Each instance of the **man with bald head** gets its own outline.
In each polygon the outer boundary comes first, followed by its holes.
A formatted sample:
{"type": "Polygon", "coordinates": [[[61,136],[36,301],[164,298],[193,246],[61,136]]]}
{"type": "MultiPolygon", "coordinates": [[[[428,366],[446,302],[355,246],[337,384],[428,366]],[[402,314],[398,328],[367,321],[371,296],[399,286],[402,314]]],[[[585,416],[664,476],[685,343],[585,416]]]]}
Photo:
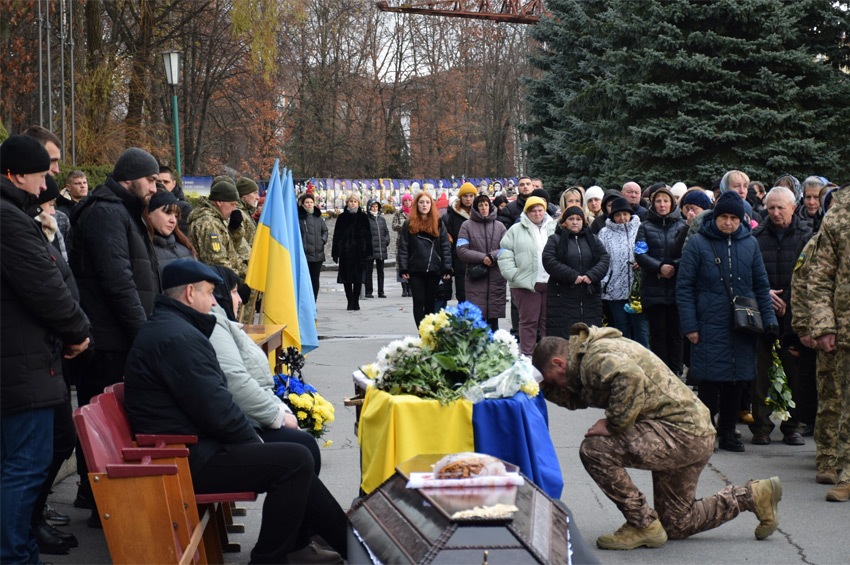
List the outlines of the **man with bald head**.
{"type": "Polygon", "coordinates": [[[649,210],[641,205],[641,186],[636,182],[631,181],[624,184],[621,191],[622,194],[632,208],[633,214],[639,216],[642,221],[649,210]]]}

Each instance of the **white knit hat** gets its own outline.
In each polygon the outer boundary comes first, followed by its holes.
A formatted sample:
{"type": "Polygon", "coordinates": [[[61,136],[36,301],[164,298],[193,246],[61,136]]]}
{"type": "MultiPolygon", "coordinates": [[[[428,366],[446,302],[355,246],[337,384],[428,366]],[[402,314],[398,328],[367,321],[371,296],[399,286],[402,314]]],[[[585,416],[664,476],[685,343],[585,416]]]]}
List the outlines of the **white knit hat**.
{"type": "Polygon", "coordinates": [[[585,195],[587,200],[595,198],[602,199],[604,195],[604,191],[601,187],[594,185],[587,189],[585,195]]]}

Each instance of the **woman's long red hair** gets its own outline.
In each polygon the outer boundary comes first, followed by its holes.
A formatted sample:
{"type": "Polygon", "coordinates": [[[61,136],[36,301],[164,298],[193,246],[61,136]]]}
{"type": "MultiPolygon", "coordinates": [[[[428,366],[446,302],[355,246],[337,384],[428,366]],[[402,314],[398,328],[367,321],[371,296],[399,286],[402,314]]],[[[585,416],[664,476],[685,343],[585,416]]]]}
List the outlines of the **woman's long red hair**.
{"type": "Polygon", "coordinates": [[[409,233],[414,234],[424,232],[429,234],[434,237],[439,237],[439,215],[435,200],[427,192],[423,191],[415,195],[409,218],[409,233]],[[418,203],[423,198],[429,198],[431,202],[431,207],[428,214],[424,215],[419,212],[418,203]]]}

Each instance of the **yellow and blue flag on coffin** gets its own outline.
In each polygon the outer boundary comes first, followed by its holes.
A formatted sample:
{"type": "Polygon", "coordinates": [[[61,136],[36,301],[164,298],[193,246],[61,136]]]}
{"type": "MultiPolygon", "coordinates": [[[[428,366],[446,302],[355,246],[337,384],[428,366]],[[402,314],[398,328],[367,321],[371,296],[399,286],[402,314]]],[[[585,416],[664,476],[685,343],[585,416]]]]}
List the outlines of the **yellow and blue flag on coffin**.
{"type": "Polygon", "coordinates": [[[305,354],[318,347],[316,323],[316,306],[305,255],[302,246],[291,172],[281,178],[278,159],[274,165],[254,241],[246,277],[246,284],[263,293],[264,316],[263,323],[268,324],[285,325],[283,332],[283,347],[294,346],[305,354]]]}

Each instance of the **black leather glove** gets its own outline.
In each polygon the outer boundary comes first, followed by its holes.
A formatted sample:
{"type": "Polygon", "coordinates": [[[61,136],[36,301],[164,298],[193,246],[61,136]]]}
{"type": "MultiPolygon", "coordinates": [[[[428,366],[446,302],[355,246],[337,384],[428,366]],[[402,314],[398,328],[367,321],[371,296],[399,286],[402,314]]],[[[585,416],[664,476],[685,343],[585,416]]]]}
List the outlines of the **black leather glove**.
{"type": "Polygon", "coordinates": [[[229,230],[237,230],[241,226],[243,219],[242,213],[236,210],[231,213],[229,220],[229,230]]]}

